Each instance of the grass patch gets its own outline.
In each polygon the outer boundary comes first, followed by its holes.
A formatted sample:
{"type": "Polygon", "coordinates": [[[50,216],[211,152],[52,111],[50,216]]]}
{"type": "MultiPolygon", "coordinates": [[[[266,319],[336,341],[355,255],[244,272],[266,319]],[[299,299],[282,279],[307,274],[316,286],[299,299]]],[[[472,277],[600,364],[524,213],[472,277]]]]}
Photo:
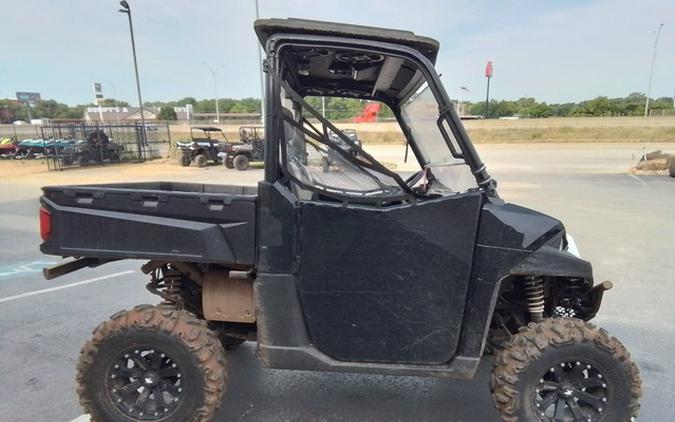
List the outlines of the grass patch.
{"type": "MultiPolygon", "coordinates": [[[[624,117],[602,118],[567,118],[465,121],[464,125],[472,140],[477,143],[566,143],[570,142],[595,143],[619,142],[623,143],[662,142],[675,142],[675,117],[654,117],[645,119],[640,117],[624,117]]],[[[337,127],[355,129],[365,144],[404,144],[404,139],[395,122],[359,123],[338,123],[337,127]]],[[[171,141],[189,139],[189,127],[184,125],[171,126],[171,141]]],[[[239,139],[238,126],[232,125],[221,125],[228,139],[233,142],[239,139]]]]}

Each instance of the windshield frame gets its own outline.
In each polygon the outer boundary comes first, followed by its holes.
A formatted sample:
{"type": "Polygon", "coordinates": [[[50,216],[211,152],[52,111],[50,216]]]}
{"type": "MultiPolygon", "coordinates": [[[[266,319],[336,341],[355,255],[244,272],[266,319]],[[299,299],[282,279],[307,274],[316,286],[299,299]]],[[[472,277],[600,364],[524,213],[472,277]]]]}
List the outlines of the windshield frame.
{"type": "MultiPolygon", "coordinates": [[[[267,98],[274,98],[279,92],[280,85],[274,79],[272,75],[280,70],[283,60],[283,48],[290,45],[311,45],[317,47],[351,49],[382,54],[411,61],[421,72],[439,106],[439,121],[446,120],[450,131],[456,140],[457,144],[479,187],[490,196],[496,196],[496,182],[491,178],[462,125],[431,61],[420,52],[407,46],[388,42],[333,36],[279,33],[271,36],[267,39],[265,51],[267,58],[265,69],[267,73],[267,98]]],[[[266,181],[273,183],[280,178],[278,136],[276,132],[280,126],[276,123],[266,125],[266,140],[278,143],[267,148],[268,155],[265,176],[266,181]]],[[[383,102],[391,108],[419,162],[419,152],[407,124],[401,119],[399,106],[388,99],[374,95],[371,99],[383,102]]],[[[274,101],[266,101],[266,122],[280,122],[274,101]]],[[[453,148],[446,133],[440,130],[449,149],[453,148]]]]}
{"type": "MultiPolygon", "coordinates": [[[[419,152],[419,160],[423,168],[425,168],[442,163],[448,163],[457,164],[460,160],[463,164],[467,164],[463,156],[459,154],[448,140],[439,126],[439,122],[444,118],[439,112],[439,106],[437,101],[430,86],[426,80],[422,80],[422,82],[413,94],[402,100],[399,105],[401,119],[410,131],[410,134],[414,141],[419,152]],[[427,139],[421,136],[416,136],[414,132],[419,132],[420,125],[414,124],[420,121],[415,119],[406,112],[409,107],[413,107],[417,101],[424,101],[424,96],[429,94],[432,95],[435,107],[434,112],[429,115],[429,123],[433,122],[433,129],[437,135],[427,139]],[[429,154],[429,150],[435,150],[442,154],[429,154]]],[[[426,127],[427,130],[432,128],[426,127]]]]}

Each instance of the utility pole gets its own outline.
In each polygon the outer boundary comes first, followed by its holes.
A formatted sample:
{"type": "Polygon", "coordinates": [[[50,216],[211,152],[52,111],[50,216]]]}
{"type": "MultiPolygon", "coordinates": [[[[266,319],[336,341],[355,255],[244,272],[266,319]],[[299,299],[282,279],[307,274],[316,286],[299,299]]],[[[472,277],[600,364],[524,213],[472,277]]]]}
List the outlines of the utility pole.
{"type": "MultiPolygon", "coordinates": [[[[262,59],[261,46],[256,43],[256,47],[258,51],[259,67],[260,89],[261,100],[260,103],[261,119],[261,123],[264,127],[265,124],[264,107],[264,100],[265,94],[264,89],[263,68],[262,59]]],[[[259,1],[255,0],[255,4],[256,20],[260,19],[259,18],[259,1]]]]}
{"type": "Polygon", "coordinates": [[[215,100],[216,116],[216,123],[220,124],[219,103],[218,93],[217,88],[217,67],[215,71],[205,62],[202,62],[208,69],[212,75],[214,83],[215,100]]]}
{"type": "Polygon", "coordinates": [[[645,104],[644,117],[648,117],[649,111],[649,106],[653,76],[655,61],[657,53],[657,48],[662,28],[665,24],[661,23],[656,31],[656,35],[655,39],[653,52],[650,69],[649,84],[648,82],[647,96],[645,104]]]}
{"type": "Polygon", "coordinates": [[[488,61],[486,67],[485,72],[485,76],[487,80],[486,100],[485,105],[484,118],[488,119],[489,107],[489,97],[490,85],[490,81],[493,75],[493,68],[492,61],[488,61]]]}
{"type": "Polygon", "coordinates": [[[139,157],[141,161],[144,160],[144,147],[147,143],[146,130],[146,125],[144,117],[144,111],[142,99],[139,75],[137,61],[133,28],[130,6],[126,0],[123,0],[119,2],[122,7],[118,12],[127,14],[128,18],[132,46],[132,50],[134,65],[138,97],[142,127],[141,128],[141,139],[138,146],[139,150],[139,157]]]}

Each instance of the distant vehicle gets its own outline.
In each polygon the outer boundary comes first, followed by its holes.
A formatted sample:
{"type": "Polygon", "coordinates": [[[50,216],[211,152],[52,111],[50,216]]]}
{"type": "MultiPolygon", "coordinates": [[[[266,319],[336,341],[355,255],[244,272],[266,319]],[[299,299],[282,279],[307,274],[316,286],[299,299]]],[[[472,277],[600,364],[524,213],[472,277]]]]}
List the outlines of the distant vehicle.
{"type": "Polygon", "coordinates": [[[45,125],[49,123],[49,119],[45,118],[39,118],[35,119],[31,119],[30,122],[31,125],[45,125]]]}
{"type": "Polygon", "coordinates": [[[28,125],[29,123],[25,121],[21,120],[17,120],[13,122],[13,125],[28,125]]]}
{"type": "Polygon", "coordinates": [[[264,160],[264,128],[261,126],[247,126],[239,128],[240,143],[231,144],[224,147],[225,156],[224,161],[226,167],[231,169],[234,168],[241,171],[248,169],[251,161],[260,161],[264,160]]]}
{"type": "Polygon", "coordinates": [[[87,134],[86,141],[78,140],[68,141],[49,141],[45,143],[52,153],[55,147],[60,146],[60,154],[59,158],[64,166],[70,166],[74,164],[81,166],[93,165],[103,163],[113,163],[121,161],[122,146],[111,142],[109,138],[103,130],[96,130],[87,134]]]}
{"type": "MultiPolygon", "coordinates": [[[[346,142],[339,136],[333,132],[329,130],[328,132],[329,136],[329,140],[333,142],[342,149],[355,157],[357,154],[357,150],[346,142]]],[[[342,133],[348,137],[357,147],[362,147],[362,141],[358,137],[356,131],[353,129],[341,129],[342,133]]]]}
{"type": "Polygon", "coordinates": [[[12,137],[0,138],[0,156],[5,157],[12,157],[15,153],[17,147],[17,143],[16,138],[12,137]]]}
{"type": "Polygon", "coordinates": [[[14,158],[18,159],[22,159],[35,158],[40,157],[49,152],[48,149],[52,142],[51,140],[47,140],[40,138],[28,138],[17,142],[16,147],[15,156],[14,158]]]}
{"type": "Polygon", "coordinates": [[[210,162],[221,164],[221,156],[219,156],[223,149],[223,145],[228,145],[229,143],[222,129],[215,127],[196,126],[191,128],[190,133],[190,141],[177,141],[177,160],[180,165],[185,167],[189,166],[193,163],[199,167],[204,167],[210,162]],[[222,144],[219,138],[222,138],[222,144]]]}

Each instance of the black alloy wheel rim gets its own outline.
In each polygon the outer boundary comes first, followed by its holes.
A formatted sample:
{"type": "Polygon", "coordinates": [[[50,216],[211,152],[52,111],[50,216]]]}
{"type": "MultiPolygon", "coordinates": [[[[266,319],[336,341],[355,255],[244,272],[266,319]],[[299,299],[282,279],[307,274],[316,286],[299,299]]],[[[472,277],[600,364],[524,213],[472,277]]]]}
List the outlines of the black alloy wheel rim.
{"type": "Polygon", "coordinates": [[[130,418],[142,420],[158,420],[170,416],[182,402],[183,395],[181,370],[169,355],[157,349],[148,347],[137,347],[120,354],[109,369],[106,379],[107,392],[117,410],[130,418]]]}
{"type": "Polygon", "coordinates": [[[591,364],[578,360],[561,363],[552,367],[538,380],[533,397],[533,403],[535,411],[540,421],[551,422],[591,422],[598,421],[606,413],[609,397],[609,391],[606,377],[599,369],[591,364]]]}

